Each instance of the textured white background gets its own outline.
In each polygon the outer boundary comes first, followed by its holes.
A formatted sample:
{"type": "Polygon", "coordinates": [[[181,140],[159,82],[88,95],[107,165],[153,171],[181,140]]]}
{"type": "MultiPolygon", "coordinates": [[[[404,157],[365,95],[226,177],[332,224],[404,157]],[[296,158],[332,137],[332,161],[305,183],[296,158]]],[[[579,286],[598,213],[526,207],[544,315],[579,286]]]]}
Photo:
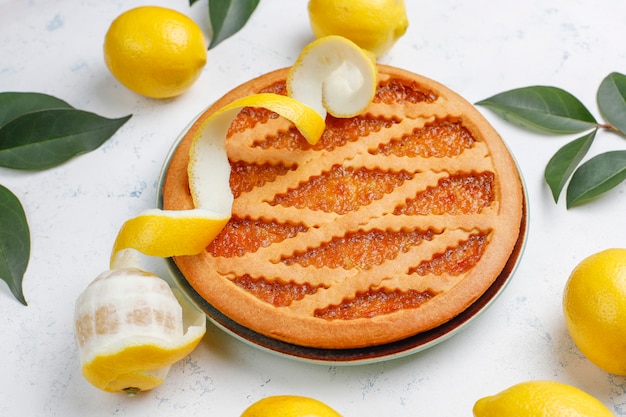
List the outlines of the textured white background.
{"type": "MultiPolygon", "coordinates": [[[[0,91],[35,91],[55,95],[76,107],[113,118],[133,113],[133,118],[98,150],[45,172],[18,172],[0,168],[0,181],[21,199],[31,225],[32,256],[24,282],[28,308],[15,301],[4,283],[0,282],[0,416],[180,416],[197,415],[238,416],[250,403],[272,394],[297,394],[311,396],[328,403],[345,416],[471,416],[472,405],[479,398],[528,379],[551,379],[573,384],[598,397],[618,415],[626,415],[626,379],[608,374],[586,361],[567,335],[561,311],[562,289],[571,269],[584,257],[611,246],[626,247],[625,184],[594,203],[567,211],[562,203],[554,204],[543,180],[543,168],[553,153],[572,137],[548,137],[525,132],[505,124],[486,109],[481,110],[505,138],[525,177],[530,205],[530,228],[524,257],[512,281],[495,303],[460,334],[422,353],[382,363],[346,367],[302,363],[270,354],[244,344],[210,325],[205,338],[191,356],[174,366],[164,386],[133,398],[103,393],[89,385],[81,376],[72,331],[74,300],[89,282],[107,267],[110,248],[121,223],[144,209],[154,207],[158,177],[165,157],[176,137],[195,115],[231,88],[255,76],[292,63],[302,47],[312,39],[304,0],[263,0],[244,30],[209,52],[207,65],[194,88],[179,98],[163,101],[148,100],[127,91],[106,71],[102,56],[103,37],[112,19],[138,4],[163,4],[188,14],[208,32],[206,0],[190,7],[186,1],[0,0],[0,91]]],[[[619,0],[438,1],[407,0],[410,28],[390,53],[379,61],[426,75],[445,84],[473,102],[508,89],[538,84],[559,86],[575,94],[598,116],[595,94],[600,81],[612,71],[626,72],[624,33],[626,2],[619,0]]],[[[590,152],[624,148],[624,139],[602,131],[590,152]]]]}

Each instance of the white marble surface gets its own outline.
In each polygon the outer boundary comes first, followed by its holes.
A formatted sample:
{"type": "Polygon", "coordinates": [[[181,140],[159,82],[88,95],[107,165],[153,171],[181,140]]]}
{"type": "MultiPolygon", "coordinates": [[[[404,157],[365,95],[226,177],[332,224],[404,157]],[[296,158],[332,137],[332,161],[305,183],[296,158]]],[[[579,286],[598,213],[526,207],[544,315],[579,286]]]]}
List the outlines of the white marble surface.
{"type": "MultiPolygon", "coordinates": [[[[87,284],[107,266],[113,239],[124,220],[155,204],[157,181],[162,163],[177,135],[199,111],[231,88],[256,75],[291,64],[303,46],[312,39],[304,0],[263,0],[247,26],[240,33],[209,52],[207,65],[194,88],[175,100],[158,101],[142,98],[126,90],[107,72],[102,59],[102,42],[108,25],[120,12],[148,1],[0,0],[0,91],[36,91],[54,95],[77,107],[114,118],[133,113],[133,118],[100,149],[45,172],[20,172],[0,168],[0,183],[11,189],[24,204],[31,228],[32,254],[23,285],[29,307],[15,301],[4,283],[0,282],[0,361],[0,416],[238,416],[250,403],[272,394],[310,395],[327,403],[346,416],[470,416],[474,401],[524,380],[551,379],[573,384],[595,395],[618,415],[626,415],[626,378],[610,375],[586,361],[567,334],[561,311],[562,288],[573,266],[586,256],[607,247],[626,247],[626,184],[592,204],[567,211],[562,203],[554,204],[543,180],[543,168],[555,150],[572,138],[548,137],[527,133],[505,124],[486,109],[481,110],[504,137],[520,165],[527,185],[530,204],[530,227],[525,255],[512,281],[494,305],[460,334],[422,353],[382,363],[347,367],[302,363],[254,349],[210,326],[204,340],[191,356],[174,366],[164,386],[133,398],[101,392],[88,384],[80,374],[72,327],[74,300],[87,284]]],[[[598,116],[595,93],[601,80],[612,71],[626,72],[624,33],[626,3],[621,0],[435,1],[408,0],[409,31],[381,62],[409,69],[440,81],[474,102],[507,89],[538,84],[559,86],[575,94],[598,116]]],[[[188,14],[206,30],[209,26],[205,0],[191,7],[185,0],[154,0],[148,4],[167,5],[188,14]]],[[[623,138],[601,132],[590,154],[625,147],[623,138]]]]}

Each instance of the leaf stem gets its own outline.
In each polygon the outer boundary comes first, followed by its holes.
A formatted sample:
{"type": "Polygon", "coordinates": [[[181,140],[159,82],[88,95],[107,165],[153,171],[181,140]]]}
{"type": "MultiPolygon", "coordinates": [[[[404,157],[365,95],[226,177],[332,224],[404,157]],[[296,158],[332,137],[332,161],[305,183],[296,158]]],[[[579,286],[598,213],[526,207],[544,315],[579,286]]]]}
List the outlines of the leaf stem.
{"type": "Polygon", "coordinates": [[[612,124],[610,123],[605,123],[601,124],[598,124],[598,129],[604,129],[612,131],[619,133],[622,133],[619,129],[612,124]]]}

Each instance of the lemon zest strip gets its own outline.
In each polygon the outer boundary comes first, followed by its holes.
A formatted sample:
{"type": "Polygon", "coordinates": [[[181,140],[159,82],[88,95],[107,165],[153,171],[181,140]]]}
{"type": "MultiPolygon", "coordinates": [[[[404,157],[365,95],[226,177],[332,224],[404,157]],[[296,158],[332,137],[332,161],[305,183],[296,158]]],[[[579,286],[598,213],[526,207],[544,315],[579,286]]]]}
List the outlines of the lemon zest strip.
{"type": "Polygon", "coordinates": [[[123,267],[117,261],[121,251],[128,249],[134,249],[151,256],[166,257],[201,253],[219,233],[228,221],[228,217],[218,216],[211,211],[202,209],[184,210],[171,210],[149,209],[126,221],[118,234],[113,247],[113,254],[110,267],[123,267]]]}

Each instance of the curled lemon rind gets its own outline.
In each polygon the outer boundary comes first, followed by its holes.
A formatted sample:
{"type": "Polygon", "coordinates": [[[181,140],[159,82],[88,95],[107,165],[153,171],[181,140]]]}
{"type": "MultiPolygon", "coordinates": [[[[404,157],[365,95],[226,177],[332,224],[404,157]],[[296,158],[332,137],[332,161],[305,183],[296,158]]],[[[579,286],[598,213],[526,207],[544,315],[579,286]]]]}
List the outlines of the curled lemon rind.
{"type": "Polygon", "coordinates": [[[327,112],[336,117],[352,117],[361,113],[371,102],[375,94],[377,82],[377,69],[375,56],[344,37],[331,35],[318,39],[305,47],[290,70],[287,80],[287,89],[290,96],[311,106],[324,118],[327,112]]]}
{"type": "Polygon", "coordinates": [[[229,181],[230,167],[225,148],[225,140],[231,123],[241,109],[245,107],[262,107],[272,111],[291,121],[306,139],[310,143],[314,144],[320,139],[325,127],[325,120],[311,108],[305,104],[290,97],[271,93],[262,93],[241,98],[223,107],[208,118],[204,123],[191,145],[188,172],[191,193],[195,206],[211,210],[223,216],[230,215],[233,199],[229,181]]]}

